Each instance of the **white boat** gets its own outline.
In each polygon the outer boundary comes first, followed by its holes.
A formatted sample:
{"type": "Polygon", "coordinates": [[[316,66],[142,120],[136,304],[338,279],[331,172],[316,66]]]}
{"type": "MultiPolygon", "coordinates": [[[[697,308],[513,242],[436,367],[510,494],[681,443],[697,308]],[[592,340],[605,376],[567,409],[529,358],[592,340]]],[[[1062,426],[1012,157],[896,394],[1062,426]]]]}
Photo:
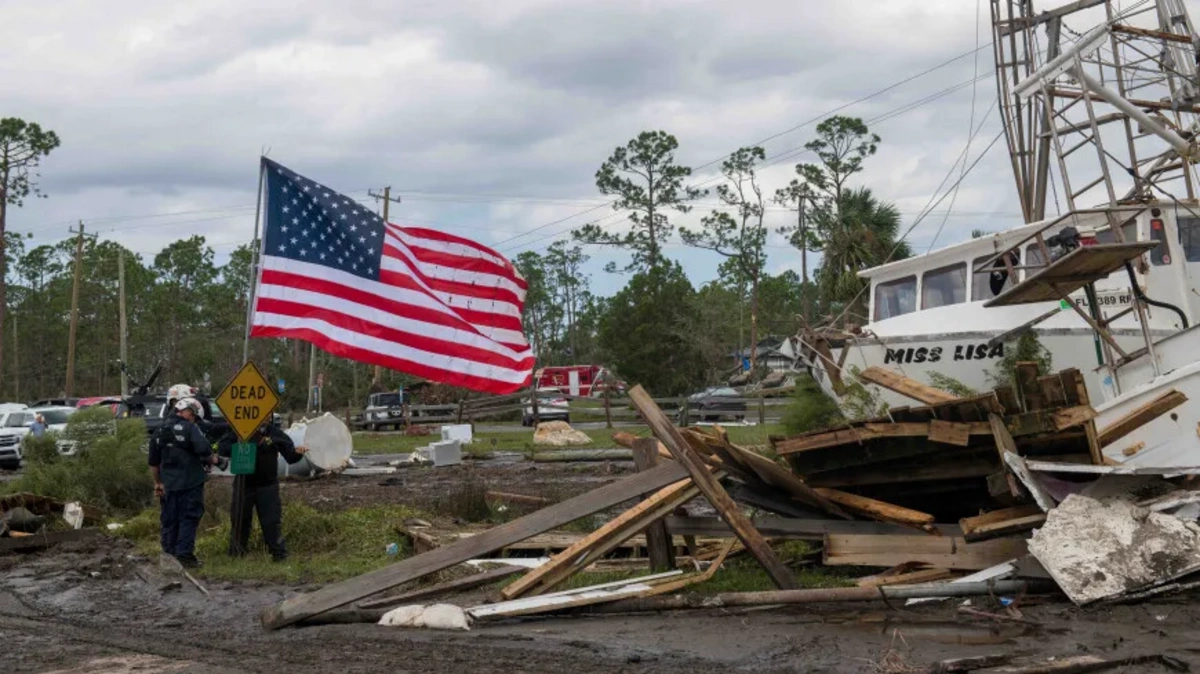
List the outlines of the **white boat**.
{"type": "MultiPolygon", "coordinates": [[[[849,332],[806,330],[798,336],[811,371],[827,392],[843,395],[842,383],[857,370],[879,365],[921,382],[938,384],[938,374],[980,391],[996,386],[997,366],[1024,331],[1032,331],[1051,356],[1053,370],[1075,368],[1083,372],[1101,429],[1167,392],[1178,389],[1188,401],[1108,446],[1104,453],[1114,461],[1159,466],[1200,466],[1200,305],[1200,186],[1192,164],[1200,158],[1200,84],[1196,66],[1200,42],[1181,0],[1145,0],[1124,12],[1106,0],[1081,0],[1035,11],[1030,0],[991,0],[998,89],[1021,208],[1028,225],[867,270],[859,275],[869,281],[868,323],[849,332]],[[1060,195],[1067,205],[1063,215],[1046,217],[1052,194],[1060,195]]],[[[879,390],[882,400],[895,407],[914,403],[895,392],[879,390]]]]}

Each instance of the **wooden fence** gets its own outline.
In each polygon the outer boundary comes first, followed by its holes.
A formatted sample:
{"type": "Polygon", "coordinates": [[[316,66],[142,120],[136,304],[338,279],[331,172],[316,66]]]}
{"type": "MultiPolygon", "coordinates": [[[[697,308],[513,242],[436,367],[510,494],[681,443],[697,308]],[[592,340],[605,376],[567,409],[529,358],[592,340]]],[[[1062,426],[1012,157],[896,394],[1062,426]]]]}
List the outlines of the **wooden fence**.
{"type": "MultiPolygon", "coordinates": [[[[397,415],[381,419],[363,419],[364,411],[345,410],[346,422],[353,430],[401,430],[410,425],[462,423],[474,424],[480,421],[519,420],[535,424],[543,420],[566,417],[573,421],[605,422],[608,428],[614,428],[614,422],[641,422],[641,417],[627,397],[585,397],[565,395],[558,396],[567,401],[566,405],[548,405],[525,392],[460,401],[456,403],[436,405],[406,405],[397,415]]],[[[741,404],[745,409],[705,410],[689,404],[688,396],[653,399],[661,409],[673,415],[680,427],[696,422],[752,419],[761,424],[778,419],[789,401],[790,388],[752,391],[739,398],[722,398],[723,402],[734,406],[741,404]]]]}

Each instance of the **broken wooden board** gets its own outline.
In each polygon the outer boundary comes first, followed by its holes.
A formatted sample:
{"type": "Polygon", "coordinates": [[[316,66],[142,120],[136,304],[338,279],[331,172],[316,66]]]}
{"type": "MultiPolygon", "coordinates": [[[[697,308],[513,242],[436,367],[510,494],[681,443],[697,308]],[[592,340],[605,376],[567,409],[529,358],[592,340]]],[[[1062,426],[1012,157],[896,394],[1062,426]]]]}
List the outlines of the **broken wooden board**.
{"type": "Polygon", "coordinates": [[[765,484],[785,492],[802,503],[822,510],[829,514],[842,519],[852,519],[849,515],[835,504],[785,468],[766,457],[728,442],[727,438],[718,426],[719,437],[707,439],[716,446],[733,462],[738,466],[753,473],[765,484]]]}
{"type": "Polygon", "coordinates": [[[977,516],[962,518],[959,522],[965,536],[971,536],[977,529],[998,523],[1041,514],[1043,511],[1035,505],[1022,505],[988,512],[977,516]]]}
{"type": "Polygon", "coordinates": [[[276,629],[469,560],[621,503],[648,491],[662,488],[687,476],[687,471],[676,462],[666,462],[652,470],[636,474],[498,526],[471,538],[412,557],[351,579],[323,587],[313,592],[294,596],[264,610],[260,616],[261,624],[268,629],[276,629]]]}
{"type": "Polygon", "coordinates": [[[383,608],[397,605],[417,600],[471,589],[496,582],[525,571],[524,567],[508,566],[499,567],[464,577],[386,597],[360,602],[357,606],[362,609],[383,608]]]}
{"type": "MultiPolygon", "coordinates": [[[[1005,424],[999,415],[991,414],[988,419],[1001,460],[1007,462],[1007,456],[1018,456],[1017,448],[1013,438],[1005,424]]],[[[1014,499],[1022,497],[1020,491],[1010,474],[1004,473],[1004,480],[1008,488],[1009,494],[1014,499]]],[[[992,494],[998,493],[993,488],[992,494]]]]}
{"type": "Polygon", "coordinates": [[[969,445],[971,426],[967,423],[932,420],[930,424],[929,439],[934,442],[938,442],[965,447],[969,445]]]}
{"type": "Polygon", "coordinates": [[[1046,521],[1046,513],[1038,513],[1004,521],[996,522],[980,526],[964,537],[968,542],[973,543],[1016,534],[1023,534],[1040,526],[1046,521]]]}
{"type": "Polygon", "coordinates": [[[958,396],[921,383],[897,373],[877,366],[873,366],[858,374],[859,378],[867,382],[875,384],[892,391],[911,398],[927,405],[954,401],[958,400],[958,396]]]}
{"type": "Polygon", "coordinates": [[[100,531],[95,528],[82,528],[84,529],[36,533],[26,536],[6,538],[0,538],[0,554],[41,549],[62,543],[84,540],[100,535],[100,531]]]}
{"type": "Polygon", "coordinates": [[[960,537],[919,535],[898,536],[844,535],[832,534],[825,537],[823,563],[828,566],[865,566],[888,567],[907,562],[919,562],[935,568],[973,571],[988,568],[1026,554],[1026,542],[1021,539],[999,539],[978,543],[969,543],[960,537]]]}
{"type": "Polygon", "coordinates": [[[679,577],[684,573],[680,569],[638,578],[622,580],[550,594],[528,597],[478,606],[466,609],[467,614],[476,619],[507,617],[536,614],[584,606],[627,598],[641,596],[653,588],[652,582],[679,577]]]}
{"type": "Polygon", "coordinates": [[[1042,409],[1045,405],[1046,401],[1039,382],[1039,370],[1037,362],[1023,361],[1015,364],[1015,372],[1016,388],[1022,404],[1022,409],[1026,412],[1031,412],[1042,409]]]}
{"type": "Polygon", "coordinates": [[[820,488],[816,491],[827,499],[851,512],[866,518],[884,522],[896,523],[931,530],[935,519],[933,515],[917,511],[863,496],[828,488],[820,488]]]}
{"type": "Polygon", "coordinates": [[[920,569],[913,571],[896,574],[875,576],[859,579],[856,585],[860,587],[877,587],[893,585],[906,585],[933,582],[954,578],[954,574],[948,569],[920,569]]]}
{"type": "MultiPolygon", "coordinates": [[[[1025,459],[1010,451],[1006,451],[1003,456],[1012,475],[1016,476],[1032,496],[1036,504],[1044,511],[1050,511],[1057,505],[1056,501],[1050,494],[1038,481],[1031,471],[1030,465],[1025,459]]],[[[1065,466],[1069,464],[1052,464],[1065,466]]]]}
{"type": "Polygon", "coordinates": [[[642,531],[650,524],[662,518],[699,494],[699,490],[692,481],[684,479],[669,485],[583,538],[566,550],[553,557],[550,562],[535,569],[502,590],[501,595],[508,601],[528,594],[543,594],[592,562],[606,554],[626,539],[642,531]]]}
{"type": "MultiPolygon", "coordinates": [[[[900,525],[871,521],[855,521],[812,519],[801,519],[768,515],[754,519],[755,526],[767,539],[822,540],[826,534],[897,535],[913,535],[911,528],[900,525]]],[[[668,528],[675,536],[688,535],[708,537],[730,537],[735,535],[726,523],[715,517],[696,517],[670,516],[665,519],[668,528]]],[[[960,535],[961,531],[957,524],[950,523],[934,524],[943,535],[960,535]]]]}
{"type": "Polygon", "coordinates": [[[778,588],[791,589],[796,587],[795,575],[781,561],[701,460],[690,447],[679,431],[662,412],[639,384],[629,391],[631,401],[646,422],[675,458],[677,463],[686,468],[696,486],[719,514],[731,525],[741,541],[767,572],[778,588]]]}
{"type": "Polygon", "coordinates": [[[1186,395],[1177,390],[1171,390],[1135,409],[1098,432],[1098,442],[1101,447],[1107,447],[1145,424],[1188,401],[1186,395]]]}

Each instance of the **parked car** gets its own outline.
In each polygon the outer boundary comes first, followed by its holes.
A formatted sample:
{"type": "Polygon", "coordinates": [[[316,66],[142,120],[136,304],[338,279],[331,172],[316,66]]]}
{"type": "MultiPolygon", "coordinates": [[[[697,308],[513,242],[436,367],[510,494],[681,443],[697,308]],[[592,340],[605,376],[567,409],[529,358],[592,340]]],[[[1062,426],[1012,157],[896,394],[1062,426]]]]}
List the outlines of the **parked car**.
{"type": "Polygon", "coordinates": [[[370,394],[366,407],[363,413],[363,424],[366,429],[372,431],[380,430],[390,425],[398,431],[403,424],[403,405],[408,395],[403,396],[397,391],[370,394]]]}
{"type": "Polygon", "coordinates": [[[28,406],[32,408],[56,406],[71,407],[76,407],[82,399],[75,397],[67,397],[63,398],[57,398],[38,400],[28,406]]]}
{"type": "MultiPolygon", "coordinates": [[[[35,416],[39,414],[43,416],[46,426],[46,430],[55,432],[61,435],[66,429],[69,417],[77,411],[77,407],[61,406],[30,407],[29,411],[35,416]]],[[[64,439],[60,437],[56,443],[59,453],[68,456],[74,455],[77,451],[77,447],[74,441],[64,439]]],[[[29,423],[34,423],[31,419],[29,423]]]]}
{"type": "MultiPolygon", "coordinates": [[[[559,420],[570,423],[570,418],[568,406],[570,402],[558,388],[546,387],[537,389],[538,411],[538,421],[559,420]]],[[[522,421],[522,426],[534,426],[534,412],[532,404],[532,398],[523,398],[522,403],[526,406],[523,412],[522,421]]]]}
{"type": "Polygon", "coordinates": [[[737,391],[727,387],[713,387],[689,396],[688,408],[690,414],[694,414],[704,421],[719,421],[722,417],[727,418],[732,416],[741,422],[745,417],[746,405],[737,391]]]}
{"type": "MultiPolygon", "coordinates": [[[[132,396],[121,403],[117,413],[117,418],[140,418],[144,420],[147,428],[147,433],[151,435],[160,427],[170,413],[167,407],[168,399],[167,395],[147,395],[145,396],[132,396]]],[[[200,402],[204,412],[204,418],[211,421],[224,419],[217,405],[205,396],[197,395],[196,399],[200,402]]]]}
{"type": "Polygon", "coordinates": [[[22,404],[0,404],[0,468],[8,470],[15,470],[20,467],[22,456],[22,441],[29,432],[28,424],[33,422],[34,416],[27,406],[22,404]]]}

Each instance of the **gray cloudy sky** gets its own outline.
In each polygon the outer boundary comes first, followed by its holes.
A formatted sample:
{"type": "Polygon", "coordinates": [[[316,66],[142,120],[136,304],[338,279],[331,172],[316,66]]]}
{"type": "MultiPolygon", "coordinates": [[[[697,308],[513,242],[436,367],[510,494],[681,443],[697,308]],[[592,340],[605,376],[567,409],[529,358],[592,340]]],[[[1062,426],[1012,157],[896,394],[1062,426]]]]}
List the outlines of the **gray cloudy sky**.
{"type": "MultiPolygon", "coordinates": [[[[363,201],[368,189],[391,185],[404,201],[393,209],[393,221],[436,227],[477,238],[509,255],[543,247],[590,219],[619,223],[603,205],[592,175],[613,148],[645,129],[665,129],[680,138],[679,162],[697,167],[976,48],[976,3],[965,0],[754,0],[736,3],[701,0],[304,1],[268,2],[137,0],[0,0],[0,116],[19,116],[57,131],[64,144],[43,163],[43,186],[51,196],[12,213],[10,228],[34,233],[34,244],[62,239],[75,220],[150,257],[168,241],[195,233],[206,235],[221,258],[251,236],[258,153],[267,146],[273,159],[363,201]]],[[[945,176],[966,142],[973,92],[969,84],[945,97],[871,124],[884,141],[861,181],[898,205],[910,223],[945,176]]],[[[938,244],[961,240],[974,227],[997,229],[1021,222],[1002,142],[964,182],[938,244]]],[[[977,64],[970,56],[843,111],[872,120],[971,79],[977,64]]],[[[769,160],[779,162],[762,172],[768,192],[786,183],[814,126],[810,124],[765,143],[769,160]]],[[[715,276],[716,256],[676,245],[669,249],[698,285],[715,276]]],[[[595,249],[591,272],[598,291],[613,292],[623,281],[601,271],[604,262],[626,255],[595,249]]],[[[798,253],[773,236],[769,271],[799,268],[798,253]]],[[[989,76],[976,85],[975,122],[980,124],[996,96],[989,76]]],[[[911,238],[919,251],[928,246],[943,217],[935,214],[918,226],[911,238]]],[[[972,160],[999,131],[999,116],[993,111],[972,147],[972,160]]],[[[990,42],[986,1],[981,7],[980,45],[990,42]]],[[[979,51],[978,73],[990,76],[991,49],[979,51]]],[[[781,225],[788,213],[771,211],[769,221],[781,225]]],[[[700,183],[714,176],[711,168],[696,175],[700,183]]],[[[704,207],[676,223],[698,219],[704,207]]]]}

